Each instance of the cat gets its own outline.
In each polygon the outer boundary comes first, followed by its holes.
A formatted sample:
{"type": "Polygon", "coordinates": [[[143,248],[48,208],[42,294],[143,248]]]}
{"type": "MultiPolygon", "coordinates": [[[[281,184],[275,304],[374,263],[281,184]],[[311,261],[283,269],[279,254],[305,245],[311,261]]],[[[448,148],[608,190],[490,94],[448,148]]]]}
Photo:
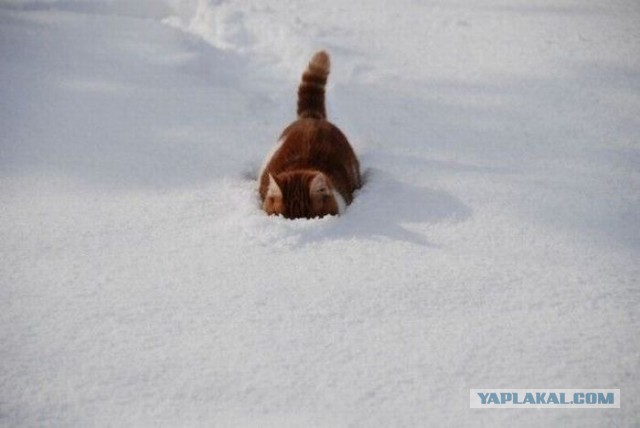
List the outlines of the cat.
{"type": "Polygon", "coordinates": [[[346,208],[353,200],[355,190],[362,186],[358,159],[344,134],[334,125],[326,119],[325,98],[325,87],[330,68],[330,57],[325,51],[320,51],[313,56],[302,76],[298,90],[297,111],[298,118],[283,131],[273,152],[265,161],[259,177],[259,191],[262,203],[262,208],[268,215],[280,215],[288,219],[303,218],[312,218],[343,214],[346,208]]]}

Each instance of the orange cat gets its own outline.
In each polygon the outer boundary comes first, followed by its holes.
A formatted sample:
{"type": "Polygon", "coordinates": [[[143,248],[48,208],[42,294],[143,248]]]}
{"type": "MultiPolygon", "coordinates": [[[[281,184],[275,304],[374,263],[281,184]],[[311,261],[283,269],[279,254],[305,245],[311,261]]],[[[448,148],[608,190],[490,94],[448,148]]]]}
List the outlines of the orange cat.
{"type": "Polygon", "coordinates": [[[315,54],[303,74],[298,91],[297,119],[284,130],[272,155],[267,158],[260,174],[259,190],[264,210],[269,214],[281,215],[287,218],[310,218],[341,214],[352,201],[354,191],[361,186],[359,163],[353,150],[343,133],[334,125],[326,120],[325,101],[325,87],[330,68],[330,61],[327,53],[322,51],[315,54]]]}

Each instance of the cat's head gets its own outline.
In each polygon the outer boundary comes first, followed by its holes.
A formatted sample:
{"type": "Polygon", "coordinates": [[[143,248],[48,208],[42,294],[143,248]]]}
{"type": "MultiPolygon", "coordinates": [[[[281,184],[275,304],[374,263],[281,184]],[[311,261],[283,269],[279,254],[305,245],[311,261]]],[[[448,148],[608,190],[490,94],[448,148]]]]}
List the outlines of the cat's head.
{"type": "Polygon", "coordinates": [[[341,210],[341,197],[333,187],[330,179],[325,174],[315,171],[298,171],[282,173],[276,176],[269,175],[269,183],[263,204],[264,211],[271,215],[281,215],[288,219],[322,217],[326,215],[339,215],[341,210]]]}

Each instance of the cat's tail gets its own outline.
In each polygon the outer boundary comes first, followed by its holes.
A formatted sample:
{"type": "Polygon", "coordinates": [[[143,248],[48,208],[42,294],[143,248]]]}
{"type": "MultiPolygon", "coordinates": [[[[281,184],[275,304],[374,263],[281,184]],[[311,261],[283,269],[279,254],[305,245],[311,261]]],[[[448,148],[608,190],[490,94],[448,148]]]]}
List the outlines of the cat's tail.
{"type": "Polygon", "coordinates": [[[304,72],[298,90],[298,97],[297,110],[298,118],[313,118],[322,119],[326,118],[325,101],[325,87],[330,69],[330,58],[326,51],[318,51],[312,58],[307,68],[304,72]]]}

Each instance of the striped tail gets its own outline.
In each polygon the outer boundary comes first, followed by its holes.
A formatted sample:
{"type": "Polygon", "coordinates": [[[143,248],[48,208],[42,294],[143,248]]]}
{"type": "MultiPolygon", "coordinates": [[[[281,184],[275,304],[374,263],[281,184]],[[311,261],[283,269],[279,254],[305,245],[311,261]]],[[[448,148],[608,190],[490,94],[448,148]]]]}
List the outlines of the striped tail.
{"type": "Polygon", "coordinates": [[[328,54],[324,51],[320,51],[313,56],[307,68],[304,72],[298,90],[298,99],[297,110],[298,118],[311,118],[322,119],[326,118],[325,101],[325,87],[330,69],[330,59],[328,54]]]}

